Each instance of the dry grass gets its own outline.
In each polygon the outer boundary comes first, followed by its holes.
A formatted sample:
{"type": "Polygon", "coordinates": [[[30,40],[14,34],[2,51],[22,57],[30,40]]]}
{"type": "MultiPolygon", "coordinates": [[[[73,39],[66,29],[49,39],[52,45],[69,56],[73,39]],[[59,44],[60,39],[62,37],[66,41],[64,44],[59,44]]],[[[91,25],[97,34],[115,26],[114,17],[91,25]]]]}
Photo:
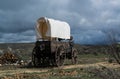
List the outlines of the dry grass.
{"type": "Polygon", "coordinates": [[[74,78],[83,79],[119,79],[120,77],[120,65],[115,63],[99,62],[100,63],[88,64],[76,65],[64,66],[61,68],[45,68],[47,69],[37,68],[30,69],[28,68],[29,69],[23,68],[21,68],[23,69],[19,68],[15,70],[14,69],[12,70],[6,70],[0,71],[0,79],[76,79],[74,78]]]}

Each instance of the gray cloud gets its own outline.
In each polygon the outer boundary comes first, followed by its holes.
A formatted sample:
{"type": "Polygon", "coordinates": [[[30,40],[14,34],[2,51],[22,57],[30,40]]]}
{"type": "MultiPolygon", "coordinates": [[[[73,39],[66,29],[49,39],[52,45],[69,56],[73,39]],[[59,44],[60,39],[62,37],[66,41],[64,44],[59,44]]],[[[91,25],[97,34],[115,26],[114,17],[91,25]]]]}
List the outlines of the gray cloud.
{"type": "Polygon", "coordinates": [[[35,32],[33,30],[29,30],[21,33],[6,33],[2,34],[0,41],[1,42],[7,42],[5,43],[14,42],[19,42],[17,43],[22,42],[34,42],[35,38],[35,32]]]}
{"type": "Polygon", "coordinates": [[[65,21],[69,23],[71,27],[72,33],[75,39],[75,42],[83,44],[101,44],[105,43],[108,35],[108,32],[112,32],[115,31],[114,35],[117,41],[120,41],[120,33],[118,29],[120,29],[120,1],[118,0],[74,0],[59,0],[61,1],[53,0],[19,0],[21,1],[15,0],[10,1],[6,0],[1,0],[0,3],[0,42],[20,42],[31,41],[35,41],[35,38],[34,28],[36,21],[39,17],[44,16],[51,18],[57,19],[65,21]],[[6,40],[9,38],[10,38],[10,40],[6,40]],[[33,38],[34,36],[34,39],[31,38],[33,38]]]}
{"type": "Polygon", "coordinates": [[[103,32],[99,30],[86,30],[88,31],[83,31],[78,34],[73,34],[74,37],[78,39],[79,40],[75,40],[75,42],[80,42],[81,45],[82,44],[97,44],[95,43],[100,44],[102,44],[106,42],[105,39],[106,41],[106,34],[103,32]],[[82,41],[80,41],[80,40],[81,40],[82,41]]]}
{"type": "Polygon", "coordinates": [[[1,0],[0,3],[0,8],[1,10],[10,11],[19,11],[20,9],[24,9],[23,8],[32,4],[34,4],[34,1],[32,0],[27,0],[29,1],[25,0],[19,0],[21,1],[15,0],[10,0],[12,1],[8,0],[1,0]]]}

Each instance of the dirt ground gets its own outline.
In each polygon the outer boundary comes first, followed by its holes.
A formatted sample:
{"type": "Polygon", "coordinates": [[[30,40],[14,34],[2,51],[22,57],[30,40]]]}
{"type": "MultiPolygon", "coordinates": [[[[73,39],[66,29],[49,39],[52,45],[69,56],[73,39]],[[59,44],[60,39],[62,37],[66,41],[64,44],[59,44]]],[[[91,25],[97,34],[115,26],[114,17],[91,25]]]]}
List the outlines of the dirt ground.
{"type": "Polygon", "coordinates": [[[13,68],[9,69],[11,68],[7,69],[8,68],[4,69],[4,68],[0,70],[0,76],[9,75],[15,74],[17,73],[21,74],[19,73],[38,73],[47,72],[52,69],[55,69],[53,70],[58,69],[67,69],[80,68],[85,68],[94,67],[98,67],[98,68],[102,66],[103,67],[115,69],[116,68],[120,68],[120,65],[116,63],[100,62],[92,64],[84,64],[80,65],[82,64],[72,65],[59,67],[47,68],[18,68],[10,66],[13,68]]]}

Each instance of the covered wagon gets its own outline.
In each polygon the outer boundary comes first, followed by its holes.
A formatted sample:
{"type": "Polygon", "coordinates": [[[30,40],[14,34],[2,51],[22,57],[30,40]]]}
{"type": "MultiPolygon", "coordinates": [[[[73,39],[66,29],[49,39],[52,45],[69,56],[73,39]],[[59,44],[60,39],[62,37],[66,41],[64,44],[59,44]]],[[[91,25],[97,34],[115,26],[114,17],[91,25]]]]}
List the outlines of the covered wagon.
{"type": "Polygon", "coordinates": [[[42,17],[37,20],[37,24],[35,28],[36,32],[36,41],[35,46],[32,53],[32,61],[34,66],[60,66],[64,64],[64,60],[67,59],[65,58],[72,59],[72,63],[75,64],[76,64],[77,60],[77,51],[74,47],[73,49],[73,39],[71,35],[70,37],[70,27],[68,23],[62,21],[51,19],[44,17],[42,17]]]}

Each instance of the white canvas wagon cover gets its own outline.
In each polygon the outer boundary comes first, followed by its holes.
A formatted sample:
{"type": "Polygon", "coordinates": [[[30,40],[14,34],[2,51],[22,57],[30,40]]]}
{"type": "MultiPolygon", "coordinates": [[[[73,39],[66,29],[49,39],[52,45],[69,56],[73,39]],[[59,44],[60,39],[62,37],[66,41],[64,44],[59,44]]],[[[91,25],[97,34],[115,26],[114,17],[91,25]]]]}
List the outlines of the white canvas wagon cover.
{"type": "Polygon", "coordinates": [[[59,38],[66,39],[70,39],[70,27],[68,23],[66,22],[61,21],[48,18],[44,17],[40,17],[42,18],[39,18],[37,22],[37,26],[35,27],[36,29],[37,39],[41,39],[52,38],[59,38]]]}

